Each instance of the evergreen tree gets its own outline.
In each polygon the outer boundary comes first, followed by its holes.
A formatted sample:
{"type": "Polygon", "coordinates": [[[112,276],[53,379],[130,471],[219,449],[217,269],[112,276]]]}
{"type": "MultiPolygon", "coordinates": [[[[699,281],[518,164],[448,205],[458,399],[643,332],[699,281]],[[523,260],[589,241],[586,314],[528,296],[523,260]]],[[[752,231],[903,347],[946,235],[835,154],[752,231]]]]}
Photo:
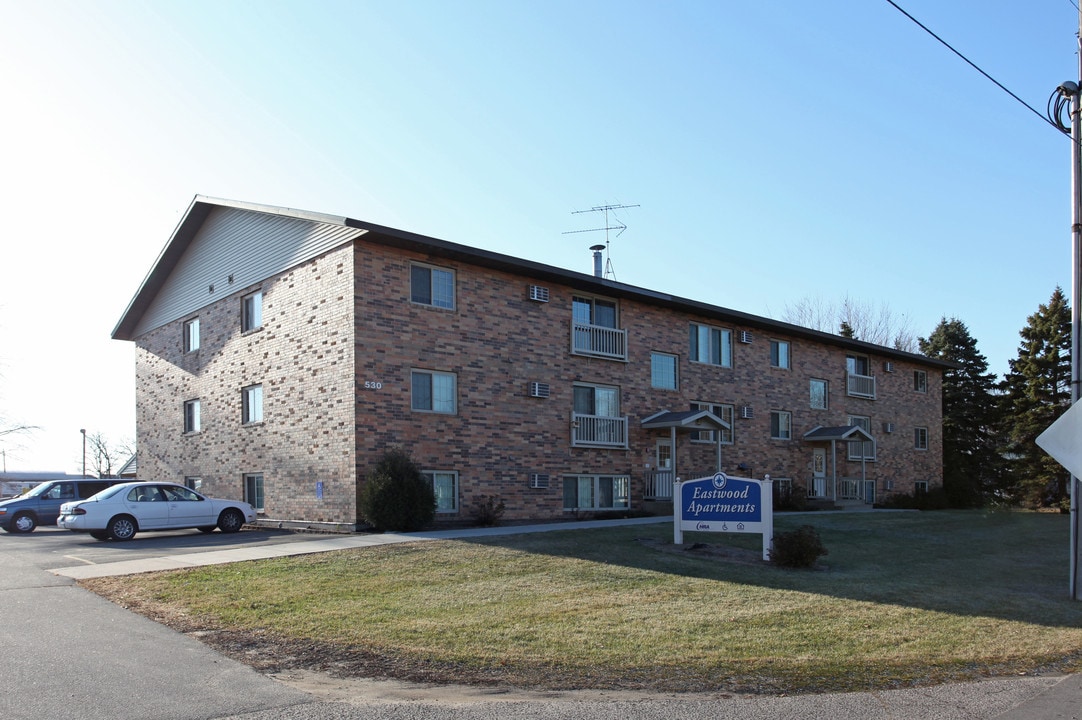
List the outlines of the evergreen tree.
{"type": "Polygon", "coordinates": [[[988,372],[988,363],[965,324],[959,320],[943,318],[929,337],[918,340],[921,353],[929,357],[958,364],[958,368],[945,370],[943,377],[943,452],[944,490],[949,502],[956,507],[978,507],[991,499],[1002,475],[1002,461],[996,436],[1000,408],[996,392],[996,375],[988,372]]]}
{"type": "Polygon", "coordinates": [[[850,338],[855,338],[855,332],[851,325],[846,321],[843,320],[840,325],[839,332],[838,334],[843,337],[850,338]]]}
{"type": "Polygon", "coordinates": [[[1008,448],[1013,472],[1009,493],[1018,501],[1035,506],[1067,508],[1068,499],[1069,473],[1035,444],[1035,438],[1052,424],[1070,406],[1071,350],[1071,314],[1068,301],[1061,288],[1057,287],[1048,303],[1040,305],[1037,312],[1029,317],[1027,326],[1020,331],[1021,339],[1017,359],[1010,360],[1010,370],[1003,383],[1004,414],[1003,421],[1009,443],[1008,448]]]}

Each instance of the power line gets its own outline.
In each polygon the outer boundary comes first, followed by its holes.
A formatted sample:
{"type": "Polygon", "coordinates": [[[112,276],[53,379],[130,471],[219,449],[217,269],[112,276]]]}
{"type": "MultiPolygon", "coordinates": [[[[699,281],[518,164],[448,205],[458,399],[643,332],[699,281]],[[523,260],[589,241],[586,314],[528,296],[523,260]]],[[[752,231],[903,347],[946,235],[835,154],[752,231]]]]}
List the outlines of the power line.
{"type": "Polygon", "coordinates": [[[892,0],[885,0],[891,5],[926,32],[993,83],[1029,110],[1044,122],[1056,129],[1061,130],[1059,126],[1043,115],[974,63],[914,17],[892,0]]]}

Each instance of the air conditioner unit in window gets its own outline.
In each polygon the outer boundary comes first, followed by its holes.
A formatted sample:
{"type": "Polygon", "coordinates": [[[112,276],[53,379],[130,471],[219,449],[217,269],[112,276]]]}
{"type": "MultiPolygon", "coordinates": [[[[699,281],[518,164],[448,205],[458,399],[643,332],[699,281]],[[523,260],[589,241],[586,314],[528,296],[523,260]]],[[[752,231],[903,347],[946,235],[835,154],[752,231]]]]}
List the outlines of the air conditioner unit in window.
{"type": "Polygon", "coordinates": [[[742,406],[740,409],[740,417],[744,419],[749,419],[753,418],[753,408],[750,406],[742,406]]]}
{"type": "Polygon", "coordinates": [[[550,393],[550,387],[548,383],[536,382],[530,382],[529,387],[529,396],[536,398],[548,398],[550,393]]]}
{"type": "Polygon", "coordinates": [[[894,366],[893,362],[889,361],[884,361],[884,371],[889,373],[894,371],[894,366]]]}
{"type": "Polygon", "coordinates": [[[893,490],[894,486],[894,484],[892,480],[886,480],[885,483],[885,489],[889,491],[893,490]]]}
{"type": "Polygon", "coordinates": [[[550,294],[549,289],[546,287],[535,285],[529,285],[529,299],[538,302],[549,302],[550,294]]]}
{"type": "Polygon", "coordinates": [[[530,489],[548,489],[550,486],[550,478],[549,474],[534,473],[530,474],[530,481],[529,485],[530,489]]]}
{"type": "Polygon", "coordinates": [[[889,422],[883,422],[883,431],[886,433],[893,433],[895,430],[895,423],[889,422]]]}
{"type": "Polygon", "coordinates": [[[753,336],[751,332],[747,331],[740,331],[739,336],[739,342],[746,344],[750,344],[753,340],[753,336]]]}

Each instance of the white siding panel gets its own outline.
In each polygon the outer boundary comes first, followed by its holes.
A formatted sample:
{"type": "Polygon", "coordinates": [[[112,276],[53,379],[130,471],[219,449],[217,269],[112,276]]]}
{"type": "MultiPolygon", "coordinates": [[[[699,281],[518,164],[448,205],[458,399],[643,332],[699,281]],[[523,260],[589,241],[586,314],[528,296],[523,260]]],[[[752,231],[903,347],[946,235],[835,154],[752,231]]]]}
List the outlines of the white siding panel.
{"type": "Polygon", "coordinates": [[[320,255],[363,234],[361,229],[227,207],[213,210],[134,330],[136,336],[191,314],[204,306],[320,255]]]}

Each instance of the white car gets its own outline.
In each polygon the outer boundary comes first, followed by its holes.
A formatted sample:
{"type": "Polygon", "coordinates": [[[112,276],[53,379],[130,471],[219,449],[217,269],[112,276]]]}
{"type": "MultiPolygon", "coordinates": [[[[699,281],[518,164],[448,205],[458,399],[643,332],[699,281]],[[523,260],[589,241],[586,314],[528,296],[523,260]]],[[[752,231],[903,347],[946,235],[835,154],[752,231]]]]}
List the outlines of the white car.
{"type": "Polygon", "coordinates": [[[76,532],[86,532],[98,540],[130,540],[140,531],[195,528],[208,533],[218,528],[224,533],[238,532],[243,525],[256,520],[256,512],[250,504],[238,501],[206,497],[182,485],[170,483],[133,482],[115,485],[96,494],[86,500],[65,503],[61,506],[57,526],[76,532]]]}

